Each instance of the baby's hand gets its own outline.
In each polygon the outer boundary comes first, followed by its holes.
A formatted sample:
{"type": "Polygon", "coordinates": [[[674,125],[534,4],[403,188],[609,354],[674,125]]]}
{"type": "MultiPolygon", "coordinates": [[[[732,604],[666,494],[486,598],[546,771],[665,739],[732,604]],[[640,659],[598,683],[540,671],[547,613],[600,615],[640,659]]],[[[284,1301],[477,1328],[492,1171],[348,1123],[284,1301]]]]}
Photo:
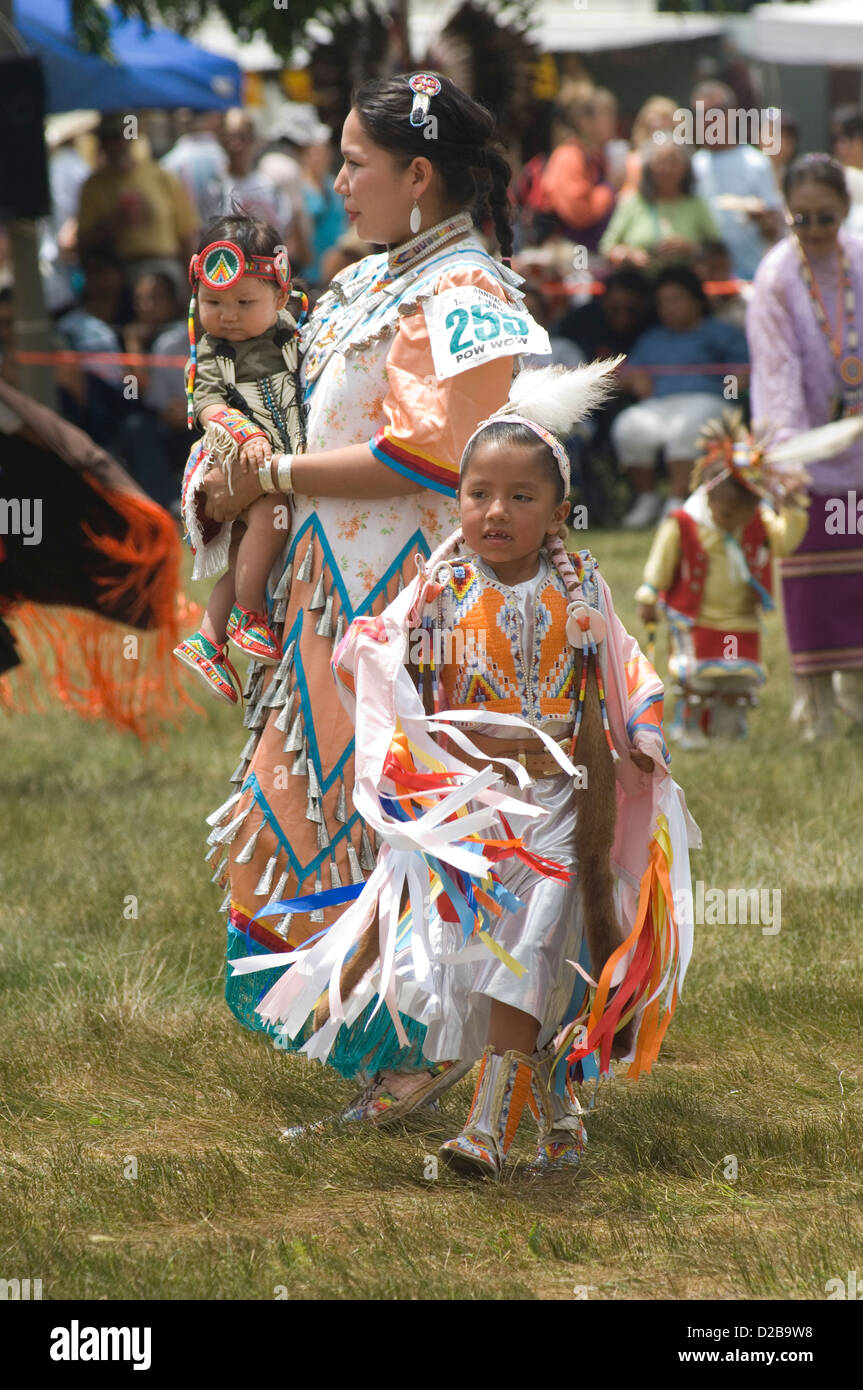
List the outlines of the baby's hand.
{"type": "Polygon", "coordinates": [[[255,438],[248,441],[241,446],[239,452],[239,461],[242,469],[247,475],[256,471],[272,458],[272,448],[269,441],[259,438],[255,438]]]}
{"type": "Polygon", "coordinates": [[[640,603],[638,606],[638,615],[642,622],[648,623],[656,621],[658,616],[658,611],[656,603],[640,603]]]}

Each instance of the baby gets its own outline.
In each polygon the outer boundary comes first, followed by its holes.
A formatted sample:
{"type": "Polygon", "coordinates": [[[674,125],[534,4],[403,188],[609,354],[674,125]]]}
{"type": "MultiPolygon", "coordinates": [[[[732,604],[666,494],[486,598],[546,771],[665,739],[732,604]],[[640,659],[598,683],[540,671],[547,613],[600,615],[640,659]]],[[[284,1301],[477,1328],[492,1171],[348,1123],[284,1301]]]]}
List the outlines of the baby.
{"type": "Polygon", "coordinates": [[[274,228],[249,216],[230,216],[212,222],[203,236],[202,248],[189,265],[193,295],[189,312],[190,358],[186,370],[189,425],[203,427],[203,437],[191,451],[184,478],[182,506],[187,537],[195,554],[194,578],[210,577],[228,569],[213,587],[200,629],[175,647],[174,655],[198,674],[219,698],[237,704],[239,680],[227,655],[227,642],[264,665],[276,665],[281,658],[280,644],[267,619],[266,581],[289,536],[288,498],[269,489],[231,523],[217,524],[205,517],[201,484],[208,467],[215,465],[248,473],[269,467],[274,448],[280,453],[302,452],[304,445],[302,417],[297,394],[298,323],[285,309],[291,294],[289,262],[274,228]],[[195,308],[204,331],[200,343],[195,342],[195,308]]]}

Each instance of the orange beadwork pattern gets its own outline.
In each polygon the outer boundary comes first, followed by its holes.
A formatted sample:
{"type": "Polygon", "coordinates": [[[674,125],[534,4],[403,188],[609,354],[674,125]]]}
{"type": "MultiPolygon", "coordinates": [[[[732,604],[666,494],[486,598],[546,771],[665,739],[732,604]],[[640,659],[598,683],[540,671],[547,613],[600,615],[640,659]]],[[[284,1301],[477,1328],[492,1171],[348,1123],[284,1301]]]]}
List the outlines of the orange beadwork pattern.
{"type": "Polygon", "coordinates": [[[449,709],[484,707],[498,713],[513,713],[529,719],[532,713],[526,692],[529,686],[534,717],[571,719],[576,692],[573,650],[565,635],[568,598],[563,582],[555,572],[537,595],[534,657],[531,672],[523,671],[517,604],[508,592],[489,581],[470,563],[455,563],[452,578],[441,596],[442,624],[447,635],[443,646],[444,660],[439,671],[449,709]]]}

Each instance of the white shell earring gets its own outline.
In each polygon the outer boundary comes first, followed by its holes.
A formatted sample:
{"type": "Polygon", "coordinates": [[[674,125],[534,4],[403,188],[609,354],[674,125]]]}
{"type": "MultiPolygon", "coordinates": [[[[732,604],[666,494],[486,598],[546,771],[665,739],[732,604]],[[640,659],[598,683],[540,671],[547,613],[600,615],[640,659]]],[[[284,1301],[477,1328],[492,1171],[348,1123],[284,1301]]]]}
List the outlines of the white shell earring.
{"type": "Polygon", "coordinates": [[[421,230],[421,211],[416,201],[415,201],[410,215],[410,219],[409,223],[412,234],[416,235],[421,230]]]}

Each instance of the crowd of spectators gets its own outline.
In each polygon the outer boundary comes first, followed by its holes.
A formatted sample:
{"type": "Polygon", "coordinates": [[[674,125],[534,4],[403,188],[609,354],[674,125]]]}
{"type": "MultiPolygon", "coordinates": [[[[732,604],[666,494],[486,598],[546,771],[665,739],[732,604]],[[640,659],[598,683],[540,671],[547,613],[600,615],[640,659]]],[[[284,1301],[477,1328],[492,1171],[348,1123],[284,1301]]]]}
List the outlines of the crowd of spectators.
{"type": "MultiPolygon", "coordinates": [[[[697,148],[681,136],[681,111],[672,99],[654,95],[634,117],[629,140],[621,140],[617,101],[609,90],[572,81],[559,91],[549,150],[515,166],[511,194],[516,237],[515,268],[525,276],[529,308],[550,333],[553,361],[569,365],[609,354],[628,355],[619,394],[572,446],[575,479],[594,525],[650,526],[662,508],[656,470],[667,475],[671,503],[685,495],[698,431],[729,399],[745,408],[747,352],[743,329],[750,282],[765,251],[785,233],[781,180],[799,139],[794,120],[778,113],[762,149],[738,139],[731,120],[697,148]]],[[[182,371],[173,360],[187,356],[187,264],[209,219],[237,205],[275,225],[283,234],[296,279],[314,301],[338,270],[371,250],[352,234],[334,186],[338,146],[313,107],[287,102],[265,129],[254,111],[174,114],[174,143],[157,159],[146,134],[129,115],[80,113],[51,118],[47,131],[52,212],[42,225],[41,268],[58,347],[107,357],[57,367],[61,410],[120,458],[157,501],[176,506],[177,481],[188,449],[182,371]],[[108,360],[125,352],[133,361],[108,360]]],[[[852,206],[847,225],[863,231],[863,108],[843,108],[834,115],[833,150],[846,169],[852,206]]],[[[6,241],[0,227],[0,374],[14,382],[14,297],[6,241]]],[[[737,102],[732,90],[712,79],[694,88],[689,111],[731,112],[737,102]]]]}

